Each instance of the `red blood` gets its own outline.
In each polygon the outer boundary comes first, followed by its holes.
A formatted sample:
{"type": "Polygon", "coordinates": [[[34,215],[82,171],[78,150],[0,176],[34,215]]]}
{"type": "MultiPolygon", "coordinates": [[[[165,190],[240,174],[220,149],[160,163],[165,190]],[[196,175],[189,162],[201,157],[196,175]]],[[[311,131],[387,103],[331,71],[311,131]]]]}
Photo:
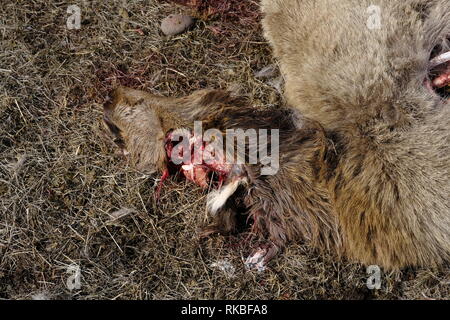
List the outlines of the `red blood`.
{"type": "Polygon", "coordinates": [[[210,176],[214,173],[217,180],[213,181],[214,185],[220,187],[231,171],[233,165],[226,163],[223,151],[217,151],[214,156],[204,150],[207,146],[207,142],[202,141],[200,137],[194,137],[191,132],[186,132],[187,137],[182,136],[186,139],[189,139],[189,150],[183,150],[186,148],[182,145],[177,147],[178,153],[177,155],[173,154],[174,148],[180,142],[176,141],[173,141],[173,132],[169,132],[166,137],[165,148],[168,160],[168,169],[163,174],[160,185],[170,174],[174,174],[177,172],[181,172],[186,179],[195,183],[201,187],[207,189],[210,183],[210,176]],[[189,160],[185,159],[182,164],[176,164],[171,160],[176,159],[183,159],[183,152],[190,152],[191,156],[189,160]],[[197,142],[197,149],[193,147],[197,142]]]}
{"type": "Polygon", "coordinates": [[[159,200],[160,194],[164,181],[168,178],[170,174],[168,169],[165,169],[163,172],[162,176],[158,185],[155,195],[156,200],[159,200]]]}
{"type": "Polygon", "coordinates": [[[210,171],[209,169],[200,165],[195,165],[197,166],[191,165],[183,165],[181,170],[185,177],[189,180],[195,183],[203,188],[207,188],[208,186],[209,179],[208,175],[210,171]],[[186,169],[186,166],[190,167],[186,169]]]}
{"type": "Polygon", "coordinates": [[[447,86],[450,85],[450,63],[447,63],[444,68],[440,72],[438,77],[434,78],[432,82],[432,86],[438,88],[442,88],[447,86]]]}
{"type": "Polygon", "coordinates": [[[442,88],[449,85],[450,83],[450,74],[443,74],[433,80],[433,86],[437,88],[442,88]]]}

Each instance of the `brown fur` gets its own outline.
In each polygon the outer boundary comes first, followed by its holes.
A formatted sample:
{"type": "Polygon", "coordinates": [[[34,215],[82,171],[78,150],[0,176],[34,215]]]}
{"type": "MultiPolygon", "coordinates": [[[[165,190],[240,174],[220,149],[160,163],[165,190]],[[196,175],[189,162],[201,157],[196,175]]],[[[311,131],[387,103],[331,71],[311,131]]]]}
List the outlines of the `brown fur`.
{"type": "Polygon", "coordinates": [[[200,91],[181,99],[158,97],[121,88],[115,103],[109,107],[110,119],[129,143],[136,140],[136,151],[147,165],[161,167],[161,137],[173,126],[190,126],[193,120],[203,120],[205,128],[280,128],[280,171],[274,176],[260,176],[259,166],[245,166],[250,185],[244,193],[238,193],[216,217],[215,225],[207,231],[233,232],[236,228],[236,209],[242,200],[253,222],[253,231],[282,248],[289,241],[305,240],[320,249],[329,248],[353,260],[368,264],[377,264],[386,268],[437,265],[450,260],[450,105],[427,91],[423,84],[431,51],[450,34],[450,2],[442,0],[431,1],[353,0],[345,1],[323,0],[263,0],[265,34],[272,44],[286,80],[286,97],[289,103],[303,115],[299,117],[290,109],[258,111],[242,101],[234,99],[219,91],[200,91]],[[380,5],[383,13],[381,30],[368,30],[366,8],[372,4],[380,5]],[[134,104],[137,113],[142,113],[138,121],[129,110],[134,104]]]}
{"type": "MultiPolygon", "coordinates": [[[[123,149],[129,152],[133,164],[140,170],[150,173],[164,168],[166,155],[164,148],[164,141],[166,133],[170,130],[192,125],[191,119],[195,118],[196,114],[209,106],[212,100],[217,101],[224,101],[224,94],[219,91],[209,90],[200,90],[189,96],[177,99],[155,96],[145,92],[124,87],[118,87],[112,94],[111,100],[105,104],[104,121],[115,138],[115,142],[123,149]],[[175,113],[171,110],[179,110],[175,113]]],[[[232,97],[226,99],[233,101],[232,97]]]]}
{"type": "Polygon", "coordinates": [[[341,248],[337,225],[326,187],[320,184],[320,176],[324,174],[328,141],[321,126],[316,122],[296,117],[291,110],[282,108],[275,110],[258,110],[252,107],[243,99],[231,97],[227,92],[212,90],[202,90],[182,99],[159,97],[127,88],[119,88],[115,91],[113,103],[109,103],[105,106],[106,122],[110,120],[124,139],[132,158],[139,157],[138,167],[142,169],[156,168],[162,171],[165,165],[160,156],[165,155],[163,138],[170,129],[191,126],[194,120],[202,120],[204,129],[215,128],[223,131],[234,128],[276,129],[280,129],[280,170],[276,176],[261,176],[259,165],[246,165],[245,170],[250,181],[249,190],[241,197],[235,196],[215,218],[215,223],[205,230],[205,234],[217,232],[226,233],[237,231],[236,213],[239,206],[244,206],[253,222],[253,232],[283,248],[288,241],[305,239],[319,247],[337,250],[341,248]],[[138,147],[130,147],[130,141],[138,147]]]}
{"type": "Polygon", "coordinates": [[[271,43],[286,80],[286,97],[290,105],[300,110],[302,114],[321,123],[329,136],[335,137],[339,157],[337,166],[327,181],[329,193],[336,211],[347,257],[368,264],[378,264],[391,268],[413,265],[436,265],[450,259],[450,109],[449,104],[429,93],[422,84],[426,76],[431,51],[450,36],[450,2],[446,0],[425,1],[415,0],[342,1],[324,0],[263,0],[265,34],[271,43]],[[382,12],[382,25],[380,30],[371,30],[366,27],[367,15],[366,10],[371,4],[380,5],[382,12]]]}

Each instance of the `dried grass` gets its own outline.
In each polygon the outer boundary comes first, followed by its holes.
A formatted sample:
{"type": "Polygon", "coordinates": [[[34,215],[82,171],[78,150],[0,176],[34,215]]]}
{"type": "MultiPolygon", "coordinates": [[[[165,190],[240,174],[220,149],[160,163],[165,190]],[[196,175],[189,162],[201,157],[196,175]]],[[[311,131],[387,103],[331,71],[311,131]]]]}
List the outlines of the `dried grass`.
{"type": "Polygon", "coordinates": [[[0,298],[26,299],[274,299],[449,298],[449,271],[415,270],[385,275],[382,291],[369,291],[365,286],[365,269],[359,265],[337,262],[326,255],[319,255],[304,245],[293,245],[262,274],[245,272],[241,259],[250,251],[239,237],[213,237],[201,243],[195,236],[198,228],[206,223],[204,207],[205,193],[187,182],[171,181],[165,186],[159,204],[152,197],[158,181],[157,176],[144,176],[128,166],[125,160],[117,156],[101,125],[102,105],[112,87],[122,84],[164,95],[182,95],[204,87],[231,88],[249,96],[256,106],[273,107],[282,102],[277,92],[266,80],[254,77],[254,72],[273,63],[268,46],[261,35],[255,1],[198,1],[187,7],[151,0],[121,1],[78,1],[82,11],[82,30],[66,29],[67,8],[73,1],[30,0],[26,1],[5,0],[0,7],[0,221],[0,298]],[[172,38],[163,37],[159,31],[160,19],[173,12],[189,12],[199,18],[191,31],[172,38]],[[67,267],[73,264],[81,266],[81,290],[70,291],[66,286],[67,267]],[[212,265],[227,261],[235,268],[233,278],[212,265]]]}

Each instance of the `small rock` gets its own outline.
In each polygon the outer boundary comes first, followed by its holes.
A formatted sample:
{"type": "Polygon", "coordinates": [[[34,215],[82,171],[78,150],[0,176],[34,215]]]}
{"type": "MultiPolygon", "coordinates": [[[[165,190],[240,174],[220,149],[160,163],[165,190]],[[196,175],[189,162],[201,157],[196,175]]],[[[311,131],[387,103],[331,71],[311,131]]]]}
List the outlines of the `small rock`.
{"type": "Polygon", "coordinates": [[[111,219],[107,222],[110,223],[115,222],[115,221],[120,219],[131,214],[137,212],[133,209],[127,208],[122,208],[118,210],[111,213],[110,212],[111,219]]]}
{"type": "Polygon", "coordinates": [[[189,16],[176,14],[172,14],[167,17],[162,21],[161,25],[161,29],[164,34],[168,36],[176,35],[181,33],[187,30],[192,26],[194,22],[193,18],[189,16]]]}
{"type": "Polygon", "coordinates": [[[273,64],[271,64],[254,73],[254,76],[257,78],[269,78],[273,77],[277,74],[278,70],[277,66],[273,64]]]}

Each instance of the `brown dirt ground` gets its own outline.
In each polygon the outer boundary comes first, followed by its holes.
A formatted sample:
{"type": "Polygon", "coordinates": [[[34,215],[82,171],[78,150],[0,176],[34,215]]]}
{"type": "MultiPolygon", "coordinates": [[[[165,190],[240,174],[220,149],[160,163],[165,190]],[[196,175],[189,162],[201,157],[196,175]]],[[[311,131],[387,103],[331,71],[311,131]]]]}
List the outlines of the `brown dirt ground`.
{"type": "Polygon", "coordinates": [[[160,203],[156,204],[152,196],[159,177],[143,175],[129,167],[126,160],[116,155],[116,150],[101,125],[102,104],[113,86],[123,84],[164,95],[179,96],[200,88],[231,88],[249,96],[256,107],[275,107],[283,101],[268,80],[255,78],[254,72],[272,63],[270,49],[261,34],[257,2],[233,0],[224,3],[219,0],[210,1],[211,7],[200,1],[190,1],[192,9],[154,0],[118,1],[97,1],[3,0],[0,11],[0,299],[337,299],[435,299],[450,298],[450,272],[446,269],[438,270],[418,269],[384,274],[382,290],[370,291],[365,287],[366,269],[361,265],[335,261],[331,256],[320,254],[301,244],[292,245],[261,274],[245,271],[241,260],[250,250],[240,237],[215,236],[205,241],[198,241],[196,231],[208,221],[204,209],[205,193],[189,183],[171,181],[164,187],[160,203]],[[172,12],[192,12],[199,18],[190,32],[170,38],[162,36],[159,30],[160,20],[172,12]],[[80,30],[66,29],[67,7],[75,2],[82,9],[82,26],[80,30]],[[72,264],[81,266],[81,289],[71,291],[66,287],[67,267],[72,264]],[[227,259],[236,269],[233,278],[210,264],[227,259]],[[116,219],[118,209],[124,216],[116,219]]]}

